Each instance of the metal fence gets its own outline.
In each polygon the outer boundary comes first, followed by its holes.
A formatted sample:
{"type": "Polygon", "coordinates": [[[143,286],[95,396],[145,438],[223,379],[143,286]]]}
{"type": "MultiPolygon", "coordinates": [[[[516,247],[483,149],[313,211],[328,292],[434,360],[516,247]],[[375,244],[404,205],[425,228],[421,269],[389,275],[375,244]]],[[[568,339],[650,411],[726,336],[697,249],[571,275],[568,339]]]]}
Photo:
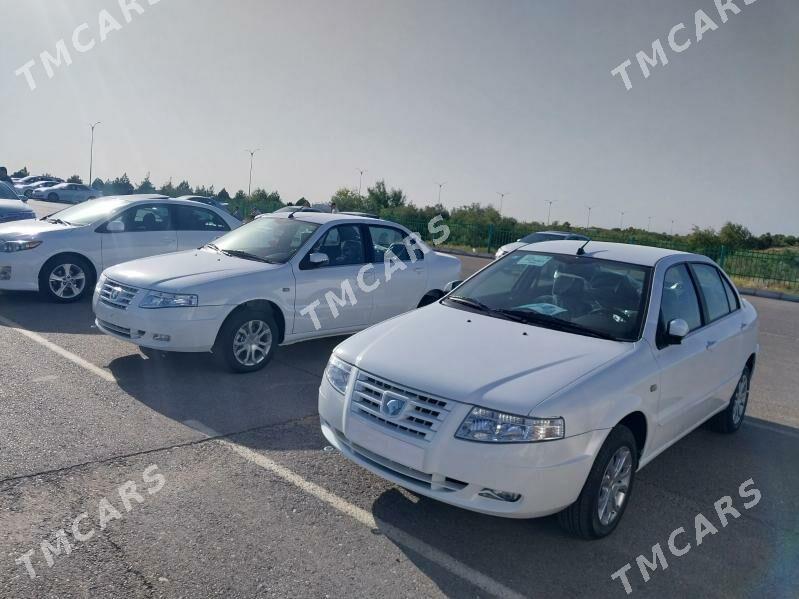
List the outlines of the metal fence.
{"type": "MultiPolygon", "coordinates": [[[[600,233],[583,232],[593,240],[635,244],[692,252],[708,256],[716,262],[741,285],[757,287],[774,288],[790,291],[799,291],[799,252],[760,251],[731,249],[724,246],[698,247],[653,235],[632,236],[623,232],[604,231],[600,233]]],[[[450,234],[442,246],[477,253],[491,253],[504,244],[516,241],[520,238],[535,231],[529,228],[500,229],[490,225],[443,222],[450,228],[450,234]]],[[[428,243],[440,235],[429,232],[428,222],[397,219],[396,221],[419,234],[428,243]]]]}

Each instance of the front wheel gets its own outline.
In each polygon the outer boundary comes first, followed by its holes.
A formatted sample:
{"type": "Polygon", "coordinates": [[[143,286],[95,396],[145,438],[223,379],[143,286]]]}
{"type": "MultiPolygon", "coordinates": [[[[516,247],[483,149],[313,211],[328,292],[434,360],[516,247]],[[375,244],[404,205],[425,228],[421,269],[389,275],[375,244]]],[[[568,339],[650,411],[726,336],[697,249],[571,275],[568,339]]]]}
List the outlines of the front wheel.
{"type": "Polygon", "coordinates": [[[48,300],[60,303],[68,303],[78,301],[86,297],[93,287],[93,271],[88,261],[79,256],[65,256],[52,258],[43,267],[39,276],[39,291],[48,300]]]}
{"type": "Polygon", "coordinates": [[[47,197],[48,201],[53,202],[58,202],[59,198],[58,194],[54,193],[50,192],[47,197]]]}
{"type": "Polygon", "coordinates": [[[230,316],[225,322],[220,330],[214,350],[225,362],[233,372],[242,373],[254,372],[265,367],[272,358],[276,348],[278,338],[278,328],[271,313],[245,309],[230,316]]]}
{"type": "Polygon", "coordinates": [[[600,450],[589,473],[588,477],[576,502],[558,514],[560,525],[571,534],[586,539],[597,539],[609,535],[616,527],[621,519],[629,501],[638,464],[636,441],[631,431],[625,426],[619,425],[611,431],[600,450]]]}
{"type": "Polygon", "coordinates": [[[749,396],[751,376],[751,368],[747,365],[744,369],[726,409],[713,417],[709,422],[710,428],[718,432],[726,434],[731,434],[737,431],[741,426],[743,422],[749,396]]]}

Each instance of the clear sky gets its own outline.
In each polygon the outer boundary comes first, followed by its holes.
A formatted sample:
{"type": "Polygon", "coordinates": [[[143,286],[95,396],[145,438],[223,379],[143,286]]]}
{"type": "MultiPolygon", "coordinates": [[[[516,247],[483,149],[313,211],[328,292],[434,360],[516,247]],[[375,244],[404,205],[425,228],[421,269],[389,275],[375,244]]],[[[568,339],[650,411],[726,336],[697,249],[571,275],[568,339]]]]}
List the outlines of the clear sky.
{"type": "Polygon", "coordinates": [[[585,224],[586,204],[595,205],[591,224],[618,226],[622,209],[625,223],[645,227],[651,215],[654,229],[686,232],[693,224],[718,227],[727,219],[744,223],[754,232],[799,233],[799,4],[794,0],[757,0],[721,24],[713,0],[497,0],[477,2],[466,0],[161,0],[125,22],[117,0],[0,0],[0,164],[60,174],[88,174],[89,122],[98,121],[93,174],[107,179],[125,172],[136,182],[149,172],[155,185],[168,180],[247,190],[248,147],[264,148],[256,157],[253,185],[278,190],[285,200],[326,201],[339,186],[358,187],[358,168],[365,168],[364,187],[379,178],[403,189],[414,204],[435,203],[438,181],[446,181],[441,201],[448,207],[474,202],[498,204],[497,191],[508,192],[503,213],[522,219],[546,220],[548,198],[555,200],[551,218],[585,224]],[[643,79],[635,54],[661,39],[669,62],[643,79]],[[57,67],[49,80],[38,56],[64,38],[73,63],[57,67]],[[694,13],[703,8],[719,27],[695,41],[694,13]],[[693,42],[679,54],[667,47],[669,30],[682,21],[687,27],[676,38],[693,42]],[[122,25],[100,41],[100,14],[103,9],[122,25]],[[609,72],[626,59],[630,59],[631,90],[609,72]],[[36,90],[13,72],[32,59],[36,90]],[[96,45],[82,54],[72,46],[73,30],[84,22],[78,46],[96,45]]]}

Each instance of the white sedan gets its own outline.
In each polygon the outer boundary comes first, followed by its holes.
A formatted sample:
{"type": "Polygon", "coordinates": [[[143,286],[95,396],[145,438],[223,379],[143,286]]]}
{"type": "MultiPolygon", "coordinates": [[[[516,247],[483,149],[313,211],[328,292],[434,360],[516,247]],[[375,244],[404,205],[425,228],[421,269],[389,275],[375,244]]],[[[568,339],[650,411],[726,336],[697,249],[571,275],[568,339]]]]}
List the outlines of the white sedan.
{"type": "Polygon", "coordinates": [[[109,335],[137,344],[152,357],[164,352],[210,352],[217,354],[235,372],[251,372],[264,367],[272,357],[277,346],[320,337],[349,334],[406,311],[431,303],[443,295],[446,285],[460,276],[461,264],[458,258],[434,252],[404,227],[388,221],[344,215],[297,211],[293,213],[275,213],[261,217],[200,249],[125,263],[106,270],[97,285],[93,304],[98,328],[109,335]]]}
{"type": "Polygon", "coordinates": [[[380,324],[346,340],[334,350],[318,393],[323,435],[348,458],[378,475],[415,492],[460,507],[497,516],[526,518],[558,513],[564,528],[583,538],[599,538],[613,531],[628,505],[637,470],[707,420],[718,432],[733,433],[743,424],[758,348],[758,315],[717,265],[704,256],[639,246],[589,242],[555,241],[526,246],[483,269],[432,306],[380,324]]]}
{"type": "Polygon", "coordinates": [[[27,197],[34,199],[46,200],[52,202],[66,202],[76,204],[102,196],[102,192],[83,184],[75,183],[58,183],[53,185],[41,185],[33,189],[27,197]]]}
{"type": "Polygon", "coordinates": [[[223,210],[192,202],[178,201],[159,195],[128,195],[92,200],[60,211],[45,218],[0,224],[0,290],[37,291],[56,302],[74,302],[91,293],[98,273],[110,266],[138,258],[199,247],[239,226],[239,222],[223,210]]]}

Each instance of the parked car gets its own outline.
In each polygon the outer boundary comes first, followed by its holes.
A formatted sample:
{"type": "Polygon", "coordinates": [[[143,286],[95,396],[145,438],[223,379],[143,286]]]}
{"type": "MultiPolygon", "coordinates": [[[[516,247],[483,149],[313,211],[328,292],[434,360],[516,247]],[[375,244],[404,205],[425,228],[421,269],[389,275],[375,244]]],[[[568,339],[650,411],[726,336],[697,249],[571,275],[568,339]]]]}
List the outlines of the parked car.
{"type": "Polygon", "coordinates": [[[219,201],[214,198],[204,196],[190,195],[184,195],[186,196],[181,196],[175,199],[194,201],[213,206],[219,209],[225,210],[226,212],[230,212],[228,203],[219,201]]]}
{"type": "Polygon", "coordinates": [[[754,307],[740,296],[724,272],[705,256],[634,245],[590,242],[580,254],[583,241],[555,241],[528,245],[483,269],[431,306],[379,324],[342,342],[333,352],[320,387],[319,406],[324,437],[345,456],[375,474],[422,495],[477,512],[519,519],[558,513],[564,528],[583,538],[601,538],[614,530],[629,502],[637,470],[707,420],[718,432],[734,433],[743,423],[758,347],[758,318],[754,307]]]}
{"type": "Polygon", "coordinates": [[[536,243],[545,241],[562,240],[578,240],[587,241],[589,238],[585,236],[573,233],[561,231],[543,231],[529,234],[519,239],[515,242],[509,243],[502,246],[495,252],[495,259],[498,259],[507,254],[530,243],[536,243]]]}
{"type": "Polygon", "coordinates": [[[142,257],[199,247],[241,225],[231,215],[216,208],[192,202],[179,201],[159,195],[127,195],[92,200],[65,209],[38,220],[0,224],[0,290],[21,290],[38,291],[55,302],[73,302],[92,292],[97,274],[112,265],[142,257]]]}
{"type": "MultiPolygon", "coordinates": [[[[324,212],[323,210],[316,208],[305,206],[290,206],[285,206],[278,209],[273,212],[280,213],[305,212],[313,212],[320,213],[324,212]]],[[[264,215],[258,215],[261,216],[266,216],[264,215]]]]}
{"type": "Polygon", "coordinates": [[[22,220],[35,219],[37,215],[24,202],[19,199],[18,195],[12,187],[4,182],[0,181],[0,223],[22,220]]]}
{"type": "Polygon", "coordinates": [[[293,214],[275,213],[257,219],[202,248],[155,259],[142,259],[104,270],[93,299],[97,327],[108,334],[136,344],[152,356],[154,351],[214,352],[235,372],[250,372],[265,367],[279,346],[319,337],[349,334],[401,313],[429,303],[442,296],[445,285],[460,274],[460,259],[431,251],[423,242],[404,244],[411,232],[396,224],[385,221],[313,212],[298,212],[293,214]]]}
{"type": "Polygon", "coordinates": [[[27,186],[22,193],[26,200],[30,198],[36,189],[42,189],[60,184],[60,181],[40,181],[33,184],[27,186]]]}
{"type": "Polygon", "coordinates": [[[14,186],[17,192],[25,195],[26,190],[33,190],[43,183],[50,182],[62,183],[63,179],[46,175],[39,176],[30,176],[22,178],[15,182],[14,186]]]}
{"type": "Polygon", "coordinates": [[[42,186],[34,188],[29,196],[33,199],[45,199],[51,202],[66,202],[76,204],[102,196],[102,192],[83,184],[71,183],[59,183],[51,186],[42,186]]]}

